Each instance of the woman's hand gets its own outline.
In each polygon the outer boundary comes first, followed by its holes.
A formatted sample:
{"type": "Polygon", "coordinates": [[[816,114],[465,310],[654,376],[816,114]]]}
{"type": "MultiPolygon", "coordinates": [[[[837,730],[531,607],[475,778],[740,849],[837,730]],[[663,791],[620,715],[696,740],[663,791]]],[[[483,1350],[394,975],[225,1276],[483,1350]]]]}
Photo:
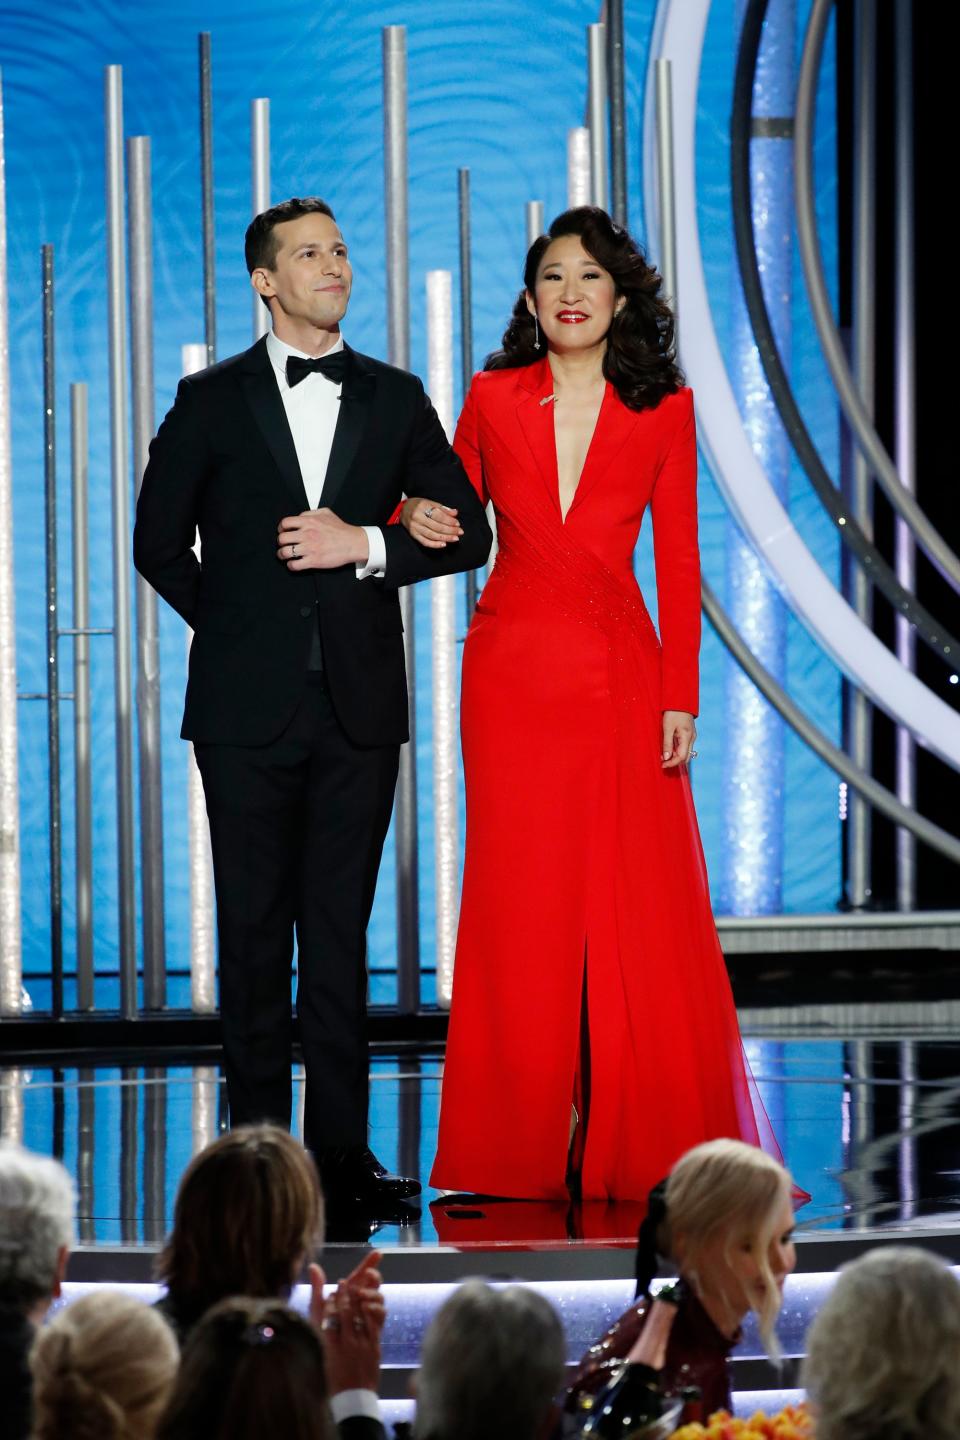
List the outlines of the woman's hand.
{"type": "MultiPolygon", "coordinates": [[[[312,1265],[308,1268],[311,1286],[310,1319],[319,1333],[324,1350],[328,1388],[331,1395],[354,1389],[378,1390],[381,1357],[380,1338],[385,1318],[385,1308],[379,1289],[356,1283],[361,1278],[356,1270],[328,1297],[323,1296],[324,1276],[320,1266],[312,1265]]],[[[369,1280],[376,1272],[365,1266],[364,1280],[369,1280]]]]}
{"type": "Polygon", "coordinates": [[[667,710],[663,712],[662,769],[675,768],[695,757],[696,753],[693,748],[697,733],[693,715],[687,712],[667,710]]]}
{"type": "Polygon", "coordinates": [[[400,521],[416,541],[427,548],[444,548],[449,543],[457,542],[463,532],[457,518],[458,510],[420,497],[409,497],[401,509],[400,521]]]}

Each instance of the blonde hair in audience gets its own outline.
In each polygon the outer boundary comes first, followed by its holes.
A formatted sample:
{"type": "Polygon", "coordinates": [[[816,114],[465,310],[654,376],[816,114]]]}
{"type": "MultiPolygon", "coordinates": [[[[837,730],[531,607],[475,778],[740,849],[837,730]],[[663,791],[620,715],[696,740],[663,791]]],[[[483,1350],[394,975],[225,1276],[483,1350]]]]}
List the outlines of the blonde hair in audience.
{"type": "Polygon", "coordinates": [[[803,1380],[816,1410],[816,1440],[956,1440],[960,1433],[960,1285],[944,1261],[915,1247],[887,1246],[868,1252],[843,1268],[808,1332],[803,1380]]]}
{"type": "Polygon", "coordinates": [[[120,1293],[102,1291],[83,1297],[63,1309],[39,1332],[29,1358],[34,1380],[34,1427],[32,1440],[152,1440],[176,1375],[179,1351],[171,1329],[159,1314],[141,1302],[120,1293]]]}
{"type": "Polygon", "coordinates": [[[775,1329],[782,1298],[769,1264],[769,1249],[777,1234],[783,1200],[792,1196],[792,1179],[784,1167],[758,1147],[733,1139],[716,1139],[694,1147],[678,1160],[669,1175],[665,1195],[667,1210],[666,1234],[658,1235],[658,1249],[679,1261],[675,1246],[678,1236],[682,1244],[683,1273],[697,1287],[698,1262],[707,1246],[721,1234],[726,1234],[725,1259],[732,1265],[734,1248],[748,1244],[756,1261],[763,1290],[763,1301],[754,1307],[764,1347],[772,1358],[780,1358],[775,1329]]]}

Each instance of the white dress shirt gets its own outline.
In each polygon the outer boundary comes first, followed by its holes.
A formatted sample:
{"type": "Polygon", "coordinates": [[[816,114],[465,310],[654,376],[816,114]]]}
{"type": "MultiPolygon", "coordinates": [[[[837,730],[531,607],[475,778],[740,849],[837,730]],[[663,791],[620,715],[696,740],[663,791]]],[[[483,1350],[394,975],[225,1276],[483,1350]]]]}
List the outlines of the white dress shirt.
{"type": "MultiPolygon", "coordinates": [[[[275,375],[294,444],[309,505],[313,510],[320,505],[339,412],[342,385],[334,384],[320,373],[310,373],[295,386],[289,386],[286,376],[287,357],[313,358],[285,343],[271,331],[267,335],[267,350],[275,375]]],[[[357,578],[383,577],[386,567],[386,546],[380,527],[363,525],[369,549],[367,562],[356,565],[357,578]]],[[[341,336],[326,354],[334,354],[345,347],[341,336]]]]}

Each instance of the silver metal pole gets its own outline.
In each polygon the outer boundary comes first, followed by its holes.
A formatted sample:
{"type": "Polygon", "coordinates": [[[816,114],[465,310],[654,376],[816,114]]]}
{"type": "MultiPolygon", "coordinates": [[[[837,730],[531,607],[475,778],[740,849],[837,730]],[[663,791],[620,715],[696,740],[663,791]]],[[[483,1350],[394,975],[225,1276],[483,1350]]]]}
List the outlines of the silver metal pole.
{"type": "Polygon", "coordinates": [[[62,862],[60,746],[59,638],[57,564],[55,354],[54,315],[54,254],[52,245],[41,246],[43,343],[44,461],[45,493],[46,658],[48,727],[48,797],[50,885],[50,943],[53,1017],[60,1018],[63,1013],[62,862]]]}
{"type": "Polygon", "coordinates": [[[201,32],[198,37],[199,63],[201,161],[201,202],[203,249],[204,325],[207,365],[213,365],[216,357],[215,258],[215,235],[213,157],[212,57],[210,32],[201,32]]]}
{"type": "MultiPolygon", "coordinates": [[[[470,170],[462,167],[458,172],[458,208],[459,230],[461,365],[462,399],[466,398],[473,376],[472,274],[470,192],[470,170]]],[[[473,615],[477,599],[478,587],[476,571],[469,571],[465,578],[466,619],[468,625],[473,615]]]]}
{"type": "Polygon", "coordinates": [[[611,215],[617,223],[626,226],[628,222],[624,47],[624,13],[623,0],[606,0],[607,80],[609,101],[611,166],[611,215]]]}
{"type": "MultiPolygon", "coordinates": [[[[163,827],[158,597],[152,586],[138,573],[136,581],[137,605],[137,707],[140,797],[140,838],[144,1007],[149,1010],[162,1009],[166,1002],[163,827]]],[[[151,154],[150,137],[136,136],[127,141],[129,213],[129,266],[133,416],[133,463],[138,497],[155,427],[154,402],[151,154]]]]}
{"type": "Polygon", "coordinates": [[[95,1070],[91,1067],[82,1067],[78,1069],[77,1102],[77,1136],[76,1140],[77,1160],[77,1219],[78,1237],[82,1243],[92,1244],[96,1242],[95,1139],[95,1070]]]}
{"type": "Polygon", "coordinates": [[[0,69],[0,1016],[20,1013],[22,986],[22,951],[16,649],[12,493],[12,448],[9,352],[4,123],[2,73],[0,69]]]}
{"type": "Polygon", "coordinates": [[[672,88],[671,62],[667,59],[657,59],[655,63],[656,93],[657,175],[660,221],[660,267],[665,297],[676,312],[677,283],[676,234],[676,215],[674,181],[672,88]]]}
{"type": "Polygon", "coordinates": [[[606,27],[601,23],[587,25],[588,91],[588,126],[590,138],[591,203],[606,211],[608,204],[607,83],[606,52],[606,27]]]}
{"type": "MultiPolygon", "coordinates": [[[[187,799],[188,859],[190,890],[190,949],[191,1009],[197,1013],[214,1013],[216,1009],[216,928],[211,846],[203,786],[192,743],[188,747],[187,799]]],[[[185,376],[203,369],[207,362],[207,347],[202,344],[186,344],[181,350],[181,373],[185,376]]],[[[188,662],[193,633],[188,626],[186,636],[188,662]]],[[[194,548],[200,558],[199,538],[194,548]]]]}
{"type": "Polygon", "coordinates": [[[591,204],[591,136],[587,127],[573,127],[567,133],[567,201],[569,209],[591,204]]]}
{"type": "MultiPolygon", "coordinates": [[[[895,142],[894,389],[895,463],[903,486],[916,494],[916,349],[915,300],[913,50],[912,14],[909,0],[896,0],[894,15],[895,35],[895,142]]],[[[914,910],[917,898],[917,858],[915,837],[902,827],[896,834],[896,889],[898,910],[914,910]]],[[[899,800],[912,808],[916,803],[916,755],[914,737],[901,725],[896,732],[896,790],[899,800]]],[[[895,567],[898,580],[913,594],[916,583],[916,547],[909,527],[899,515],[895,522],[895,567]]],[[[896,654],[909,670],[915,669],[915,631],[900,615],[896,620],[896,654]]]]}
{"type": "Polygon", "coordinates": [[[133,796],[133,744],[132,727],[130,470],[128,445],[125,274],[122,68],[113,64],[105,69],[108,334],[113,542],[116,753],[118,842],[120,1006],[124,1018],[133,1019],[137,1012],[137,970],[133,796]]]}
{"type": "MultiPolygon", "coordinates": [[[[388,355],[390,363],[404,369],[409,369],[409,305],[406,27],[389,25],[382,30],[386,222],[388,355]]],[[[416,753],[415,614],[413,587],[404,587],[399,593],[406,639],[407,680],[410,699],[410,741],[401,748],[395,818],[398,945],[398,999],[401,1013],[416,1012],[420,1002],[419,912],[416,753]]]]}
{"type": "MultiPolygon", "coordinates": [[[[270,101],[264,97],[251,101],[251,167],[252,215],[256,216],[270,207],[271,182],[270,177],[270,101]]],[[[271,329],[270,313],[258,294],[253,292],[253,337],[256,341],[271,329]]]]}
{"type": "MultiPolygon", "coordinates": [[[[859,393],[866,412],[873,418],[875,398],[876,315],[875,310],[876,254],[876,12],[873,0],[857,0],[855,11],[855,106],[853,243],[855,259],[853,270],[853,367],[859,393]]],[[[852,909],[863,909],[872,897],[872,865],[871,861],[872,809],[859,795],[850,796],[848,816],[846,900],[852,909]]],[[[865,771],[872,769],[872,706],[859,688],[848,684],[847,750],[855,764],[865,771]]],[[[869,539],[873,534],[873,485],[871,472],[861,447],[853,445],[851,504],[855,517],[869,539]]],[[[862,565],[849,564],[849,597],[859,617],[869,626],[872,618],[872,588],[862,565]]]]}
{"type": "MultiPolygon", "coordinates": [[[[455,616],[456,582],[454,575],[435,578],[431,584],[434,839],[436,927],[436,978],[438,1002],[448,1006],[451,999],[459,904],[458,745],[457,649],[455,616]]],[[[451,272],[436,270],[427,272],[428,386],[437,412],[449,439],[453,434],[453,354],[451,272]]]]}
{"type": "Polygon", "coordinates": [[[208,1066],[197,1066],[192,1069],[191,1100],[191,1154],[196,1155],[215,1139],[217,1134],[218,1096],[219,1079],[216,1067],[208,1066]]]}
{"type": "Polygon", "coordinates": [[[539,236],[544,233],[544,202],[537,200],[527,201],[525,209],[526,245],[528,250],[539,236]]]}
{"type": "Polygon", "coordinates": [[[75,771],[76,937],[77,1006],[81,1011],[94,1009],[92,869],[92,801],[89,636],[85,633],[89,626],[89,529],[88,490],[89,456],[88,387],[82,382],[70,386],[71,436],[73,610],[74,767],[75,771]]]}

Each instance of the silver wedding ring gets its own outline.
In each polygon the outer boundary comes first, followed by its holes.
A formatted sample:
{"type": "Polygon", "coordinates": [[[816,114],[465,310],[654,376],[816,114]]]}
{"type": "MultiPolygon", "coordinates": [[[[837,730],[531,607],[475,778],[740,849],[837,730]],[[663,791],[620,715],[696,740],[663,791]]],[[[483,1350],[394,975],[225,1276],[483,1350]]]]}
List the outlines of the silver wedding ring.
{"type": "Polygon", "coordinates": [[[429,518],[432,516],[434,508],[433,506],[427,506],[424,511],[425,518],[429,518]]]}
{"type": "Polygon", "coordinates": [[[339,1332],[340,1328],[340,1322],[338,1316],[326,1316],[321,1323],[321,1330],[331,1332],[339,1332]]]}
{"type": "Polygon", "coordinates": [[[290,548],[291,552],[291,558],[296,558],[296,545],[292,543],[290,548]]]}
{"type": "Polygon", "coordinates": [[[353,1316],[353,1328],[358,1333],[362,1333],[365,1329],[365,1323],[361,1316],[353,1316]]]}

